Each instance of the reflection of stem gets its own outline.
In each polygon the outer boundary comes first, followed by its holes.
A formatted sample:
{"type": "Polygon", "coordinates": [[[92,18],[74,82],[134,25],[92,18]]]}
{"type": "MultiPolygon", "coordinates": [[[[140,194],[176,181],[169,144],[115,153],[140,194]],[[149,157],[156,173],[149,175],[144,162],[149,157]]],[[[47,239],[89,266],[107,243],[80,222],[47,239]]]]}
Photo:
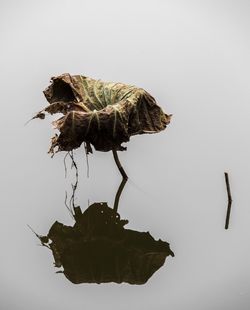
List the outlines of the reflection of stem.
{"type": "Polygon", "coordinates": [[[72,206],[74,211],[75,205],[75,194],[78,184],[78,168],[74,159],[73,149],[70,153],[69,151],[69,156],[70,156],[72,161],[72,165],[71,168],[74,167],[76,172],[76,177],[75,184],[72,184],[72,196],[71,196],[69,204],[70,204],[70,208],[72,206]]]}
{"type": "Polygon", "coordinates": [[[118,209],[118,207],[120,196],[128,179],[128,177],[119,160],[118,155],[116,150],[112,150],[115,162],[123,178],[117,191],[115,198],[114,206],[113,208],[116,213],[118,209]]]}

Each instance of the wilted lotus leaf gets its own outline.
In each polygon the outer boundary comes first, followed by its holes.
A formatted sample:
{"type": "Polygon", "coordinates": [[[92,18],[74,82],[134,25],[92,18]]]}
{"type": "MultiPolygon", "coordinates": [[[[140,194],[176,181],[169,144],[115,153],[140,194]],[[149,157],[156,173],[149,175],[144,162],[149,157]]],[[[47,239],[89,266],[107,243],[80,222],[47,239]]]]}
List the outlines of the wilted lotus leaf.
{"type": "Polygon", "coordinates": [[[125,282],[132,284],[144,284],[164,263],[167,256],[174,256],[173,252],[169,249],[169,244],[160,240],[156,241],[149,233],[139,232],[123,228],[128,221],[120,219],[119,214],[112,209],[108,207],[106,203],[93,203],[83,214],[78,206],[75,210],[75,218],[76,222],[73,227],[56,222],[52,226],[47,237],[51,242],[49,246],[53,253],[56,267],[63,267],[63,273],[72,283],[95,283],[114,282],[118,283],[125,282]]]}
{"type": "Polygon", "coordinates": [[[62,113],[65,115],[53,123],[60,132],[59,136],[57,135],[52,139],[52,143],[50,151],[52,154],[56,151],[70,151],[79,147],[83,142],[87,142],[89,152],[91,143],[97,150],[101,151],[118,150],[125,150],[121,143],[129,141],[130,136],[145,133],[155,133],[163,130],[170,121],[171,115],[166,115],[156,103],[154,98],[142,88],[138,88],[134,86],[117,83],[104,82],[83,76],[79,75],[72,76],[69,74],[64,74],[57,77],[53,77],[51,85],[44,91],[44,93],[50,105],[38,113],[35,117],[43,119],[45,115],[44,112],[52,114],[57,113],[62,113]]]}

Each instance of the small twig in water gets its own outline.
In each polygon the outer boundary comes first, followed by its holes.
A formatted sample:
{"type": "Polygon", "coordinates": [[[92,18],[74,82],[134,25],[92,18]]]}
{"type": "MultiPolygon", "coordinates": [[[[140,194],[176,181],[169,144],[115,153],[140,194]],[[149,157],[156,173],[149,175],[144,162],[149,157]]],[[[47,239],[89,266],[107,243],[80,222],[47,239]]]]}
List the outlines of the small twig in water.
{"type": "Polygon", "coordinates": [[[224,173],[225,177],[226,187],[227,191],[228,201],[227,211],[225,225],[225,229],[228,229],[229,225],[230,216],[231,210],[232,200],[230,186],[228,173],[226,172],[224,173]]]}

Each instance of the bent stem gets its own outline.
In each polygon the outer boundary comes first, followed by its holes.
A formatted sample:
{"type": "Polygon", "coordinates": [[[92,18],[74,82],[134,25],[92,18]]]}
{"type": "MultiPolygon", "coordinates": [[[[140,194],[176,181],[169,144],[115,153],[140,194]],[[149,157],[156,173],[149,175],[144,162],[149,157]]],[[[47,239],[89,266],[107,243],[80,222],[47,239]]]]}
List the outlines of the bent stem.
{"type": "Polygon", "coordinates": [[[117,191],[115,198],[114,206],[113,208],[116,213],[118,209],[119,200],[121,195],[121,194],[128,179],[128,177],[126,173],[119,160],[118,155],[116,150],[112,150],[114,159],[117,166],[123,178],[117,191]]]}
{"type": "Polygon", "coordinates": [[[232,199],[230,186],[228,173],[226,171],[224,174],[225,178],[227,193],[228,199],[227,214],[226,213],[225,229],[227,230],[229,227],[230,216],[232,203],[232,199]]]}

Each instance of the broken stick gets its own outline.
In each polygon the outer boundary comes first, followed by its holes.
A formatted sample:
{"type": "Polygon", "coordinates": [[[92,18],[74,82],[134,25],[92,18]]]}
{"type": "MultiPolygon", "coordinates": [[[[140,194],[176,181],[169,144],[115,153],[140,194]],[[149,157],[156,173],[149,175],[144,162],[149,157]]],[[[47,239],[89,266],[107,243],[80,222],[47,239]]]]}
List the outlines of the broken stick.
{"type": "Polygon", "coordinates": [[[231,210],[232,200],[230,186],[228,173],[226,172],[223,174],[225,175],[225,179],[227,192],[228,200],[228,204],[226,218],[225,225],[225,229],[228,229],[229,225],[230,216],[231,210]]]}

